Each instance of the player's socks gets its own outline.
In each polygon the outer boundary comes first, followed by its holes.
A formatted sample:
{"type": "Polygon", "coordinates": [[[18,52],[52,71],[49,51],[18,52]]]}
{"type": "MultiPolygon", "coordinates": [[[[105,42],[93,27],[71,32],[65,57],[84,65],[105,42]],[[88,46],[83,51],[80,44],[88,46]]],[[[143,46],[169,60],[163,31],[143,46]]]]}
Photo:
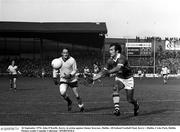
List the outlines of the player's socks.
{"type": "Polygon", "coordinates": [[[114,115],[119,116],[120,115],[119,104],[115,104],[115,108],[113,112],[114,115]]]}
{"type": "Polygon", "coordinates": [[[72,109],[72,101],[68,102],[68,111],[71,111],[72,109]]]}
{"type": "Polygon", "coordinates": [[[77,97],[76,98],[78,102],[78,107],[80,108],[80,112],[83,112],[84,111],[84,107],[82,106],[84,106],[82,102],[82,100],[79,96],[77,97]]]}
{"type": "Polygon", "coordinates": [[[119,110],[119,104],[115,104],[114,106],[115,110],[119,110]]]}
{"type": "Polygon", "coordinates": [[[68,96],[66,95],[62,97],[67,101],[68,105],[68,111],[71,111],[72,107],[72,102],[68,96]]]}
{"type": "Polygon", "coordinates": [[[62,97],[68,102],[72,102],[68,96],[66,95],[62,97]]]}
{"type": "Polygon", "coordinates": [[[16,88],[14,88],[14,92],[16,92],[16,88]]]}
{"type": "Polygon", "coordinates": [[[78,104],[82,104],[82,100],[79,96],[77,97],[76,97],[78,104]]]}
{"type": "Polygon", "coordinates": [[[113,100],[115,109],[113,113],[114,115],[119,116],[120,115],[119,104],[120,98],[118,93],[113,93],[113,100]]]}
{"type": "Polygon", "coordinates": [[[79,109],[80,107],[80,112],[84,112],[84,105],[82,104],[78,104],[79,109]]]}
{"type": "Polygon", "coordinates": [[[14,92],[16,92],[16,84],[14,84],[14,92]]]}
{"type": "Polygon", "coordinates": [[[16,89],[16,85],[14,85],[14,89],[16,89]]]}
{"type": "Polygon", "coordinates": [[[137,116],[139,112],[139,104],[136,100],[134,103],[134,116],[137,116]]]}

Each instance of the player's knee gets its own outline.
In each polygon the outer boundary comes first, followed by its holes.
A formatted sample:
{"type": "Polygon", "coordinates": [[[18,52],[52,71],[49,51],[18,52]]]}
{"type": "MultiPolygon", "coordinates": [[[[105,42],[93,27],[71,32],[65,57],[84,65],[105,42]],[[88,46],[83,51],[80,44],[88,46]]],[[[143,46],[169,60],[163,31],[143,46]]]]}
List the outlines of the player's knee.
{"type": "Polygon", "coordinates": [[[60,85],[59,91],[60,89],[60,93],[63,97],[66,93],[66,87],[62,85],[60,85]]]}
{"type": "Polygon", "coordinates": [[[113,93],[118,93],[118,85],[114,85],[113,89],[113,93]]]}
{"type": "Polygon", "coordinates": [[[60,93],[63,97],[66,93],[67,92],[63,89],[60,89],[60,93]]]}

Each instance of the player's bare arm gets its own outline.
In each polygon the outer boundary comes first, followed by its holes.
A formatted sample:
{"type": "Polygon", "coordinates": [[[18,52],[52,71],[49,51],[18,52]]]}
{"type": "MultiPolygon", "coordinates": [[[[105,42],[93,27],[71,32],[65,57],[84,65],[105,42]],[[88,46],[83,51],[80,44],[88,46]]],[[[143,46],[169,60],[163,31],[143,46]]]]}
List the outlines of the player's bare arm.
{"type": "Polygon", "coordinates": [[[57,76],[58,78],[58,70],[53,68],[53,80],[55,85],[58,85],[59,83],[57,76]]]}
{"type": "Polygon", "coordinates": [[[20,76],[22,74],[17,66],[17,72],[20,76]]]}
{"type": "Polygon", "coordinates": [[[115,73],[119,72],[122,66],[123,65],[117,65],[117,66],[110,70],[109,70],[105,68],[104,69],[104,70],[100,72],[94,77],[93,78],[94,81],[98,79],[106,76],[106,75],[115,73]]]}
{"type": "Polygon", "coordinates": [[[117,66],[107,72],[110,74],[116,73],[120,71],[122,66],[124,65],[122,64],[118,64],[117,66]]]}

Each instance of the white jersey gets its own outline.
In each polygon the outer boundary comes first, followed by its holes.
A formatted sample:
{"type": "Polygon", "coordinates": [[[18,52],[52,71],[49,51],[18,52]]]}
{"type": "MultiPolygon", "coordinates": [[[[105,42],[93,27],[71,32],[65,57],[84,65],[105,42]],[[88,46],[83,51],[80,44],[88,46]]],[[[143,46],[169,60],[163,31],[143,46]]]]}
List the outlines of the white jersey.
{"type": "Polygon", "coordinates": [[[17,66],[8,65],[10,66],[8,68],[9,74],[16,75],[17,73],[17,66]]]}
{"type": "MultiPolygon", "coordinates": [[[[61,57],[59,58],[62,63],[62,65],[60,69],[59,70],[60,78],[60,82],[73,82],[77,81],[76,70],[77,72],[77,65],[75,59],[72,57],[68,57],[70,58],[65,61],[61,58],[63,57],[61,57]],[[73,76],[69,79],[65,79],[64,77],[65,75],[69,75],[70,74],[73,76]]],[[[55,75],[54,74],[58,73],[57,72],[57,70],[54,70],[53,74],[53,77],[57,76],[55,75]]]]}
{"type": "Polygon", "coordinates": [[[178,69],[177,74],[180,74],[180,69],[178,69]]]}
{"type": "Polygon", "coordinates": [[[142,74],[142,71],[140,70],[138,70],[138,74],[142,74]]]}
{"type": "Polygon", "coordinates": [[[162,67],[161,75],[162,74],[168,74],[169,72],[168,68],[166,67],[162,67]]]}

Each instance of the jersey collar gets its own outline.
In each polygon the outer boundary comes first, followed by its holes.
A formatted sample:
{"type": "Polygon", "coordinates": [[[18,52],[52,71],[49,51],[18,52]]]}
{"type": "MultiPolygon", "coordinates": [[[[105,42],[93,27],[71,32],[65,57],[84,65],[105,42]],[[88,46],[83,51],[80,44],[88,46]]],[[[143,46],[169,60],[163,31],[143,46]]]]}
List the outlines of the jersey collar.
{"type": "Polygon", "coordinates": [[[112,59],[116,62],[119,57],[120,59],[121,54],[119,53],[118,53],[115,58],[112,59]]]}
{"type": "Polygon", "coordinates": [[[70,55],[67,59],[63,59],[63,56],[62,59],[64,62],[65,62],[71,58],[71,57],[70,55]]]}

